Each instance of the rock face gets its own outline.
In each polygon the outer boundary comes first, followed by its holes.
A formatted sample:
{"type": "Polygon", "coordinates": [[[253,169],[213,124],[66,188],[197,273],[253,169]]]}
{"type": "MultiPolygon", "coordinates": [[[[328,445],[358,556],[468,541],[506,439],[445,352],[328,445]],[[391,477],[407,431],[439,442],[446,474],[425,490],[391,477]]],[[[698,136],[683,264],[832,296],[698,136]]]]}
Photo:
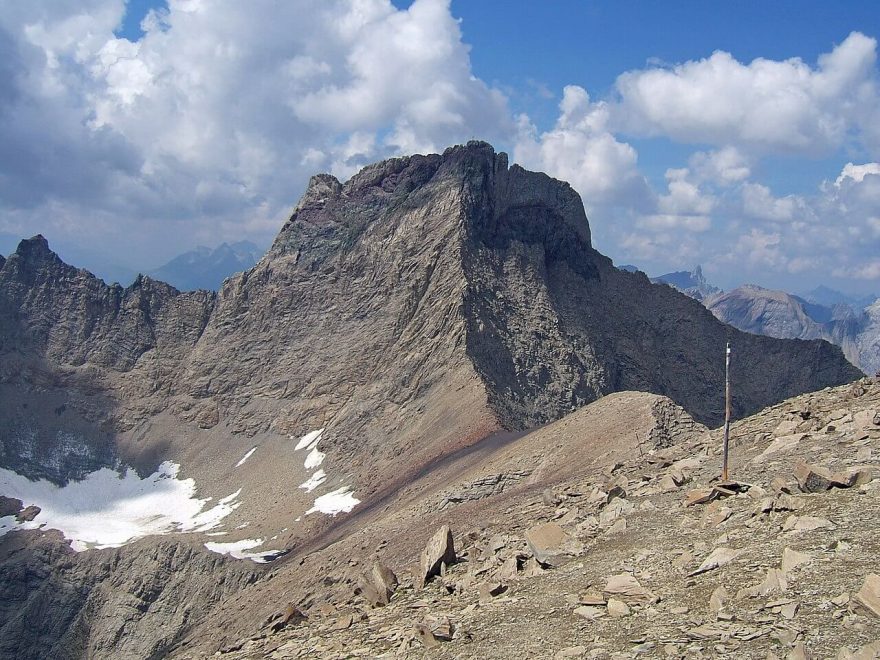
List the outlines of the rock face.
{"type": "Polygon", "coordinates": [[[848,359],[866,373],[873,374],[880,370],[880,300],[860,310],[840,304],[831,308],[809,303],[805,300],[781,291],[770,290],[752,285],[748,285],[726,292],[717,293],[703,299],[706,306],[717,318],[743,331],[780,338],[823,339],[840,346],[848,359]]]}
{"type": "Polygon", "coordinates": [[[92,554],[75,554],[52,534],[42,535],[28,532],[2,537],[0,543],[0,658],[75,658],[96,657],[131,658],[162,657],[180,638],[189,625],[220,601],[256,580],[254,564],[230,561],[220,556],[168,541],[146,548],[134,546],[92,554]]]}

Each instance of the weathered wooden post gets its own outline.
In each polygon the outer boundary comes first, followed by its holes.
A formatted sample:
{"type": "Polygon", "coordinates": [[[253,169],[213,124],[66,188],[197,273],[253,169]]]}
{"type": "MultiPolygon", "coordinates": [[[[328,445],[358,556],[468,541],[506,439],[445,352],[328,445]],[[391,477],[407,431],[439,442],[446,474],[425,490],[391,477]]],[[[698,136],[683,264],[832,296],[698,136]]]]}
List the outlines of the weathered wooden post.
{"type": "Polygon", "coordinates": [[[729,432],[731,412],[731,401],[730,378],[729,372],[730,368],[731,352],[730,342],[727,342],[726,347],[725,372],[725,419],[723,435],[723,461],[721,478],[723,483],[729,481],[728,466],[729,442],[729,432]]]}

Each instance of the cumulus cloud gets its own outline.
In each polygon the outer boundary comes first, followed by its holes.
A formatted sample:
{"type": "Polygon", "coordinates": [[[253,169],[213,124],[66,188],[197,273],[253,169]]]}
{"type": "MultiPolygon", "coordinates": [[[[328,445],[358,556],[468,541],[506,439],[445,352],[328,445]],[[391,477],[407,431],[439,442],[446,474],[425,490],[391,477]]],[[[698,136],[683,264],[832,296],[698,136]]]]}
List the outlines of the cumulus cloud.
{"type": "Polygon", "coordinates": [[[849,179],[857,183],[861,183],[867,175],[880,175],[880,163],[871,162],[860,165],[856,165],[849,161],[844,167],[840,174],[835,181],[835,185],[839,188],[849,179]]]}
{"type": "MultiPolygon", "coordinates": [[[[648,268],[677,268],[700,261],[728,269],[752,268],[754,274],[797,273],[868,279],[876,275],[880,212],[880,112],[875,40],[856,31],[813,63],[801,59],[740,61],[725,51],[674,65],[657,62],[619,76],[606,98],[595,98],[576,84],[563,88],[557,117],[548,128],[525,115],[514,116],[502,91],[477,78],[448,0],[416,0],[404,11],[385,0],[301,0],[295,1],[169,0],[167,9],[152,11],[141,23],[146,34],[135,43],[113,35],[125,12],[125,0],[56,0],[52,3],[4,2],[0,18],[0,234],[28,235],[38,231],[116,252],[145,267],[194,245],[247,236],[269,242],[311,174],[327,170],[344,179],[368,162],[403,153],[436,151],[477,136],[513,150],[514,161],[568,181],[582,194],[599,248],[648,268]],[[778,159],[821,156],[829,166],[825,181],[816,187],[779,195],[761,176],[768,154],[778,159]],[[674,159],[643,173],[638,151],[655,138],[694,145],[692,154],[670,149],[674,159]]],[[[536,93],[546,97],[549,90],[531,80],[536,93]]]]}
{"type": "Polygon", "coordinates": [[[707,152],[696,152],[689,159],[689,167],[698,181],[710,182],[720,186],[728,186],[742,181],[748,178],[751,173],[750,159],[735,147],[727,146],[720,149],[707,152]]]}
{"type": "Polygon", "coordinates": [[[514,159],[526,167],[547,172],[556,177],[569,181],[582,196],[588,212],[625,202],[629,206],[643,204],[649,195],[647,184],[638,170],[636,150],[630,145],[617,140],[607,128],[609,111],[605,102],[593,103],[585,89],[577,86],[566,86],[559,106],[560,114],[554,127],[541,135],[527,117],[520,117],[520,130],[514,151],[514,159]]]}
{"type": "Polygon", "coordinates": [[[799,208],[803,207],[803,201],[796,196],[792,195],[778,198],[773,195],[767,186],[757,183],[747,183],[742,186],[743,211],[748,215],[754,218],[776,222],[783,222],[792,220],[799,208]]]}
{"type": "Polygon", "coordinates": [[[246,233],[268,238],[275,232],[312,172],[329,170],[344,178],[366,163],[389,155],[437,150],[475,136],[500,141],[515,128],[503,94],[472,75],[468,51],[447,0],[417,0],[406,10],[397,9],[387,0],[304,0],[295,3],[170,0],[167,10],[152,11],[141,24],[146,33],[137,43],[113,36],[125,12],[124,0],[89,0],[85,2],[5,3],[0,19],[0,141],[0,230],[22,234],[40,230],[62,235],[74,226],[84,240],[142,246],[141,253],[174,252],[196,241],[214,242],[246,233]],[[180,238],[181,246],[168,246],[168,230],[180,238]]]}
{"type": "Polygon", "coordinates": [[[812,67],[799,58],[777,61],[759,58],[747,64],[739,62],[730,53],[719,51],[704,59],[683,63],[670,68],[654,68],[623,73],[616,82],[616,127],[637,135],[661,135],[683,142],[739,146],[756,152],[827,153],[841,146],[852,132],[872,131],[878,97],[875,72],[876,40],[855,31],[830,52],[820,57],[816,66],[812,67]]]}

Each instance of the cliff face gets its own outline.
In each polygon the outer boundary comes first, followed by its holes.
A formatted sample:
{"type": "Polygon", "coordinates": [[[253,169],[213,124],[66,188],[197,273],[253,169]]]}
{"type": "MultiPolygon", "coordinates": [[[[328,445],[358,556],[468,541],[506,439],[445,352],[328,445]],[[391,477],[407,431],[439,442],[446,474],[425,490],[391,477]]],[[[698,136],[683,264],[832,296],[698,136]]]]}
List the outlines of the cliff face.
{"type": "Polygon", "coordinates": [[[135,659],[164,657],[190,625],[217,604],[259,579],[254,564],[237,562],[175,542],[143,543],[119,549],[80,554],[74,553],[51,534],[44,535],[26,532],[0,542],[0,657],[27,659],[123,658],[135,659]]]}
{"type": "Polygon", "coordinates": [[[100,467],[118,463],[114,436],[127,425],[125,410],[137,410],[141,416],[162,407],[173,386],[176,371],[203,331],[214,302],[213,295],[203,291],[181,294],[166,284],[140,276],[130,287],[109,286],[86,271],[67,266],[51,251],[42,235],[22,242],[0,268],[0,389],[4,403],[0,408],[0,464],[32,478],[46,477],[63,484],[68,478],[79,478],[100,467]]]}

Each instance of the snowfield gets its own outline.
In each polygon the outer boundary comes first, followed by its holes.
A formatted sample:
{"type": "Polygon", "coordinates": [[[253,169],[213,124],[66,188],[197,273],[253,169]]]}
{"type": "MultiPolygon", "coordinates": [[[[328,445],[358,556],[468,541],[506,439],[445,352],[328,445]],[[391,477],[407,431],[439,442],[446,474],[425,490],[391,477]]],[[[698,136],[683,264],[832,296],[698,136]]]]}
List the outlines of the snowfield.
{"type": "Polygon", "coordinates": [[[272,550],[253,553],[247,551],[252,548],[258,547],[264,543],[263,539],[244,539],[240,541],[226,543],[208,542],[203,545],[209,550],[220,554],[227,555],[239,560],[248,559],[258,563],[268,563],[284,553],[284,551],[272,550]]]}
{"type": "Polygon", "coordinates": [[[35,505],[42,509],[32,522],[19,523],[11,516],[0,519],[0,535],[19,529],[57,529],[72,541],[71,546],[76,552],[92,548],[117,547],[147,535],[177,532],[203,532],[217,527],[223,519],[239,507],[240,489],[207,508],[210,498],[196,499],[196,485],[193,479],[178,479],[179,465],[171,462],[163,462],[155,473],[142,480],[133,469],[121,474],[107,467],[92,473],[83,480],[60,487],[46,480],[32,481],[10,470],[0,468],[0,494],[22,500],[24,506],[35,505]]]}

